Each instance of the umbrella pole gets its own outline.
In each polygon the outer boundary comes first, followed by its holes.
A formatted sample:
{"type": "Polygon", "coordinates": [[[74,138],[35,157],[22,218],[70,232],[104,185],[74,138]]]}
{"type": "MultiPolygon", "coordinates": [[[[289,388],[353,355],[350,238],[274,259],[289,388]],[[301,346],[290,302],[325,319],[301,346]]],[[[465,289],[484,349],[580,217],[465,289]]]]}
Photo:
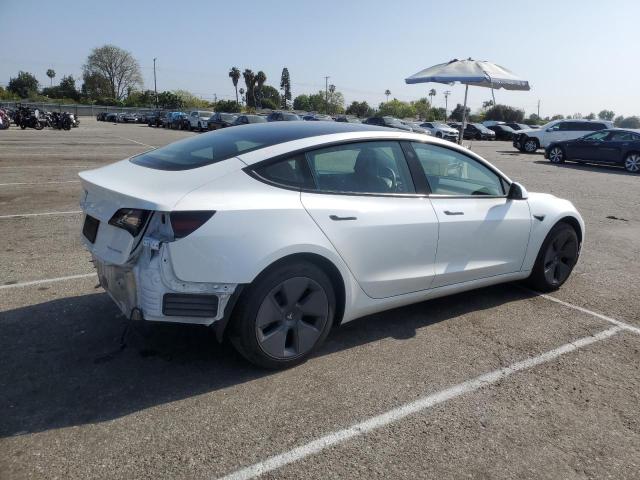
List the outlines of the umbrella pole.
{"type": "Polygon", "coordinates": [[[459,138],[458,143],[461,144],[463,139],[464,132],[466,125],[466,113],[467,103],[468,89],[468,85],[465,85],[465,89],[464,104],[463,108],[462,125],[461,130],[459,134],[459,138]]]}

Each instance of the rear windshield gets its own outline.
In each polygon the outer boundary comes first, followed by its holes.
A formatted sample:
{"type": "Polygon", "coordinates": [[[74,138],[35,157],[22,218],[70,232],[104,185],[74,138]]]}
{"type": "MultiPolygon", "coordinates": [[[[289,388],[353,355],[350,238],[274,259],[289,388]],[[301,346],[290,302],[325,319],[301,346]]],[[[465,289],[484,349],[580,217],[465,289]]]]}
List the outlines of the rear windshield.
{"type": "Polygon", "coordinates": [[[264,129],[264,124],[255,124],[240,128],[226,128],[196,136],[155,149],[134,157],[130,161],[134,164],[154,169],[175,171],[192,169],[216,163],[253,150],[300,138],[300,132],[294,130],[264,129]]]}

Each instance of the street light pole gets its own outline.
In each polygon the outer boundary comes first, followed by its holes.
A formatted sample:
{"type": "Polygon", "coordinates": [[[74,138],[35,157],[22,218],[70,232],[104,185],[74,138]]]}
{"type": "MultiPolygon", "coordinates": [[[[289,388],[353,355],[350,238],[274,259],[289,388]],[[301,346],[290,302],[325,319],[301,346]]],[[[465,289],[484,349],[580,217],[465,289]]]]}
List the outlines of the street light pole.
{"type": "Polygon", "coordinates": [[[154,86],[155,100],[155,104],[156,110],[158,107],[158,98],[157,91],[156,72],[156,62],[157,58],[154,57],[153,61],[154,65],[154,86]]]}
{"type": "Polygon", "coordinates": [[[328,113],[329,109],[328,108],[328,78],[330,78],[330,76],[325,76],[325,113],[328,113]]]}
{"type": "Polygon", "coordinates": [[[444,92],[445,100],[445,123],[447,120],[448,100],[448,96],[452,93],[450,91],[446,91],[444,92]]]}

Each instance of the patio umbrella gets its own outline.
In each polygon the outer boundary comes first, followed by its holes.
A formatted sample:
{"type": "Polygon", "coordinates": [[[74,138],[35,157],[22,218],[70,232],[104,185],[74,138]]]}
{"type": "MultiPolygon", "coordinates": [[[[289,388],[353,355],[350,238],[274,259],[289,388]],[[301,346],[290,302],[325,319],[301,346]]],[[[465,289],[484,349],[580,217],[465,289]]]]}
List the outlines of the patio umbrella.
{"type": "Polygon", "coordinates": [[[505,68],[490,62],[469,59],[465,60],[454,59],[449,62],[433,66],[419,72],[405,79],[407,84],[434,82],[438,83],[453,84],[457,82],[465,85],[465,92],[462,127],[458,143],[461,143],[464,130],[466,126],[466,110],[469,85],[491,88],[494,105],[496,100],[492,90],[503,88],[509,90],[531,90],[528,81],[521,79],[505,68]]]}

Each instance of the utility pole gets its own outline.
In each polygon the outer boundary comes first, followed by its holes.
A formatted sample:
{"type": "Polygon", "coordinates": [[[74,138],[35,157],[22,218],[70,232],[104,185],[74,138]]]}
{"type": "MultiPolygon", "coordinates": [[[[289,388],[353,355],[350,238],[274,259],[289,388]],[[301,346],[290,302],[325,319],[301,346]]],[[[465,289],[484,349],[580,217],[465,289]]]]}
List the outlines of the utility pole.
{"type": "Polygon", "coordinates": [[[451,91],[446,91],[444,92],[445,102],[445,123],[447,120],[448,100],[448,97],[451,93],[451,91]]]}
{"type": "Polygon", "coordinates": [[[328,79],[331,77],[329,76],[325,76],[325,102],[326,106],[325,107],[325,113],[328,113],[329,109],[328,108],[328,79]]]}
{"type": "Polygon", "coordinates": [[[156,110],[158,107],[158,96],[157,92],[156,73],[156,62],[157,58],[154,57],[153,61],[154,65],[154,86],[155,100],[155,104],[156,110]]]}
{"type": "Polygon", "coordinates": [[[538,99],[537,108],[537,115],[539,119],[540,117],[540,99],[538,99]]]}

